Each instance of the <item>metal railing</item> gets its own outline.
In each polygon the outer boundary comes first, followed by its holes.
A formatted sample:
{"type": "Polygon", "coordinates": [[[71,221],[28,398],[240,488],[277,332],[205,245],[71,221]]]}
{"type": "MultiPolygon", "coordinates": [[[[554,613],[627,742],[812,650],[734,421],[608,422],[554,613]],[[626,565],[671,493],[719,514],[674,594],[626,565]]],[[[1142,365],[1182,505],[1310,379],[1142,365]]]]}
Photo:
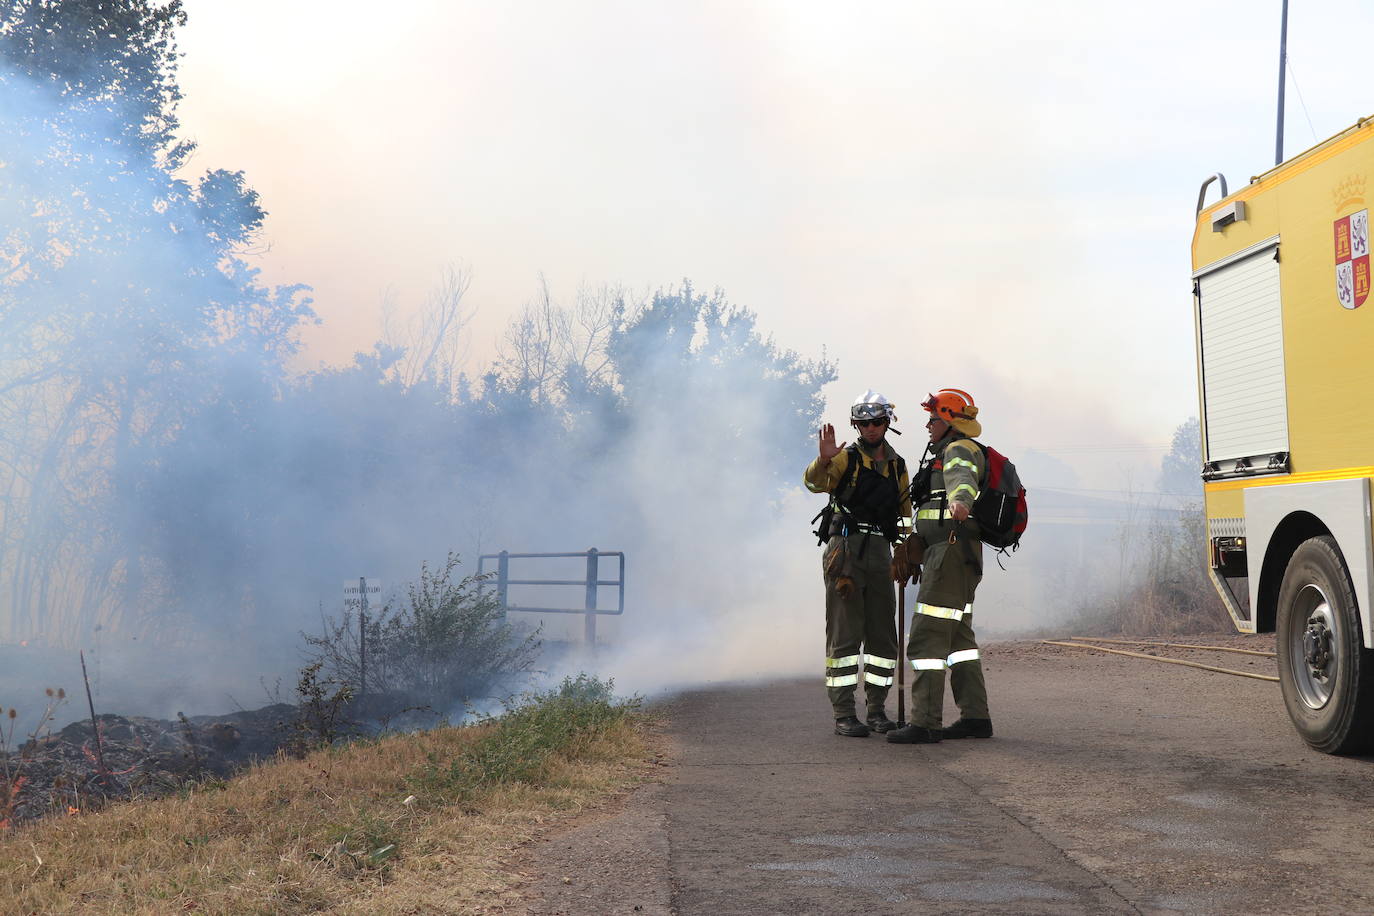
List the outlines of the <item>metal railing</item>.
{"type": "Polygon", "coordinates": [[[603,551],[593,548],[583,552],[561,553],[512,553],[507,551],[479,556],[479,575],[486,575],[486,561],[493,560],[496,566],[494,580],[482,582],[482,588],[495,588],[500,605],[506,611],[538,613],[585,614],[584,635],[587,645],[596,645],[596,619],[598,615],[623,615],[624,609],[625,555],[622,551],[603,551]],[[580,585],[584,590],[584,604],[581,608],[519,606],[508,603],[509,586],[569,586],[580,585]],[[510,577],[510,560],[572,558],[583,557],[586,561],[586,573],[584,579],[515,579],[510,577]],[[601,586],[617,588],[617,608],[613,610],[598,610],[598,590],[601,586]],[[600,559],[609,557],[618,558],[618,577],[614,579],[601,579],[599,569],[600,559]]]}

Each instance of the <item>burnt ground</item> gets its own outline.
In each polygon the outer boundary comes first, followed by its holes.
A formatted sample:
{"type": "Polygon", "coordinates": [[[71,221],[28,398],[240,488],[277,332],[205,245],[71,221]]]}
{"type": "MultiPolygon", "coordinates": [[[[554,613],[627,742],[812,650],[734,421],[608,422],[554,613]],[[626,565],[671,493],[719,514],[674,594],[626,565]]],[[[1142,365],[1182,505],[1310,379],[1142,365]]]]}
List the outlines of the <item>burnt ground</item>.
{"type": "Polygon", "coordinates": [[[107,714],[97,716],[99,742],[89,717],[0,753],[0,825],[34,820],[47,815],[97,807],[109,799],[155,798],[177,791],[191,783],[226,778],[255,761],[270,759],[298,736],[299,708],[289,704],[279,704],[218,716],[196,716],[174,721],[107,714]]]}

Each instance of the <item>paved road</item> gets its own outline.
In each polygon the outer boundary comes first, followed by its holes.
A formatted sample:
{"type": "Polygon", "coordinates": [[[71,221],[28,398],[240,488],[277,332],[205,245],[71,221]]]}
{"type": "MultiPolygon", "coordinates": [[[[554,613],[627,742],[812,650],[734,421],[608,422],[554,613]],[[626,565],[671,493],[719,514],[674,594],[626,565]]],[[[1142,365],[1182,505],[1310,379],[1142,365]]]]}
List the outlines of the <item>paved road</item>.
{"type": "MultiPolygon", "coordinates": [[[[1312,754],[1292,733],[1275,684],[1148,662],[1025,643],[989,646],[984,655],[997,737],[924,746],[890,745],[878,738],[846,739],[831,735],[823,689],[813,680],[712,688],[683,695],[665,706],[675,750],[665,783],[638,792],[622,808],[549,840],[534,852],[544,874],[531,913],[825,914],[950,913],[1215,913],[1374,912],[1374,760],[1312,754]]],[[[1208,662],[1268,672],[1273,662],[1211,655],[1208,662]]]]}

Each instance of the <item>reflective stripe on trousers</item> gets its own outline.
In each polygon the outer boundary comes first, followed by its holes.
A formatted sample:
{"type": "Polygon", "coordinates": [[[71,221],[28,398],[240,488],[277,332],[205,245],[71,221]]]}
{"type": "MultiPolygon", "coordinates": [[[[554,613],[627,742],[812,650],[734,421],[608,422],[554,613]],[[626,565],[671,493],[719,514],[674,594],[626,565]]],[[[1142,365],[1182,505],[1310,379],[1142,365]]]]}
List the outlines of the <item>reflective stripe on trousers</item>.
{"type": "Polygon", "coordinates": [[[926,670],[943,670],[956,664],[980,659],[979,650],[975,649],[961,650],[953,653],[944,659],[911,659],[913,670],[919,671],[926,670]]]}
{"type": "Polygon", "coordinates": [[[888,687],[893,684],[897,660],[868,655],[865,660],[864,681],[877,686],[888,687]]]}
{"type": "MultiPolygon", "coordinates": [[[[860,655],[852,655],[839,658],[826,657],[827,674],[825,681],[827,687],[848,686],[857,685],[860,655]],[[844,669],[853,669],[844,673],[838,673],[844,669]]],[[[865,656],[864,661],[864,681],[877,686],[888,687],[893,684],[897,660],[874,656],[865,656]]]]}
{"type": "Polygon", "coordinates": [[[826,657],[826,674],[825,683],[827,687],[852,686],[858,684],[858,667],[860,660],[860,656],[856,654],[837,658],[833,657],[826,657]]]}
{"type": "Polygon", "coordinates": [[[946,619],[959,620],[966,614],[971,612],[971,604],[961,609],[944,607],[922,603],[918,603],[915,610],[917,614],[946,619]]]}

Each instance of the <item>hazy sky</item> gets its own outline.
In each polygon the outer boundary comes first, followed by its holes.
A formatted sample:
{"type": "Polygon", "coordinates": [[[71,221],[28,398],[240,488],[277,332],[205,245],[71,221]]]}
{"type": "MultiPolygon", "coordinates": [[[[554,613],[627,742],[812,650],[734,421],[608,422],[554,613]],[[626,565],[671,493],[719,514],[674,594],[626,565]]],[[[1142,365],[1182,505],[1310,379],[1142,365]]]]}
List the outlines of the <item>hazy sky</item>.
{"type": "MultiPolygon", "coordinates": [[[[781,346],[839,359],[841,380],[828,390],[834,420],[859,390],[883,389],[906,416],[905,452],[919,452],[919,398],[942,385],[971,389],[985,412],[987,438],[1007,449],[1039,448],[1086,468],[1081,484],[1100,485],[1114,474],[1148,475],[1176,424],[1196,412],[1188,249],[1199,182],[1220,169],[1235,189],[1272,164],[1280,0],[947,3],[659,2],[397,2],[384,11],[374,3],[186,0],[190,21],[182,36],[183,134],[201,143],[192,168],[243,168],[270,212],[258,261],[269,280],[312,284],[323,326],[308,333],[307,365],[341,361],[378,338],[383,295],[412,308],[454,261],[472,269],[472,367],[490,358],[502,329],[546,277],[556,298],[571,301],[579,285],[621,284],[638,292],[688,279],[754,310],[781,346]]],[[[1292,0],[1287,150],[1290,155],[1374,111],[1359,37],[1374,34],[1374,5],[1292,0]]]]}

